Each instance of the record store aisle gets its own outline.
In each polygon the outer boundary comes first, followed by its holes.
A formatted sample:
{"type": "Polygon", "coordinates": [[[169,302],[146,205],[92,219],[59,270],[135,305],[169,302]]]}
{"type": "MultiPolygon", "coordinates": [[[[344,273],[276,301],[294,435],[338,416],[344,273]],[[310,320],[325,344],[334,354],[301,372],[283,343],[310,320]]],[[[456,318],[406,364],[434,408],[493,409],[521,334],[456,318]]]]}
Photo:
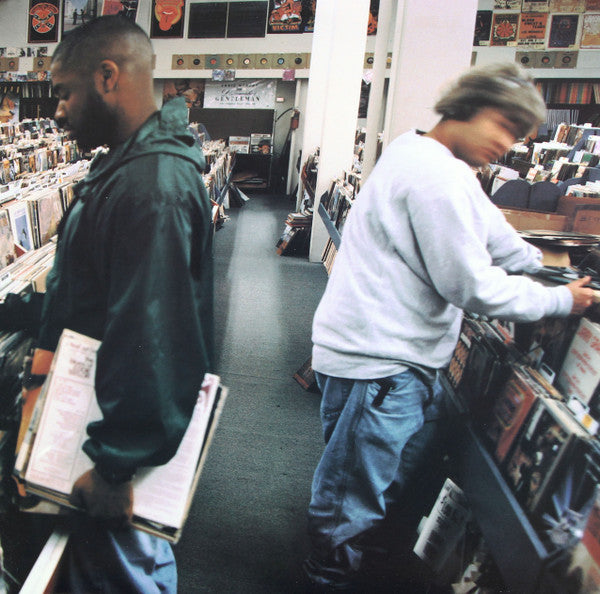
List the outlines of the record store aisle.
{"type": "Polygon", "coordinates": [[[306,518],[312,475],[322,449],[319,415],[319,395],[305,391],[291,378],[310,353],[310,324],[327,279],[325,268],[302,257],[284,257],[276,255],[275,244],[283,229],[285,217],[294,205],[285,197],[253,194],[242,208],[232,208],[226,212],[231,218],[215,235],[215,307],[216,369],[229,393],[208,457],[181,541],[175,548],[178,563],[180,592],[251,593],[300,591],[298,582],[300,565],[307,551],[306,518]]]}

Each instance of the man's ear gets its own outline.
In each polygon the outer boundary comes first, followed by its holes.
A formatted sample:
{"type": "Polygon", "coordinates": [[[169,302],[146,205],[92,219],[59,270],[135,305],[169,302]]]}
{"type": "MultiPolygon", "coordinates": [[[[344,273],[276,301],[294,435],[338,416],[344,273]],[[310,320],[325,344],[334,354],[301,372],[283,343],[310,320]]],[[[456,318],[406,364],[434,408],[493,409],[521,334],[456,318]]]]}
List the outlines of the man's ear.
{"type": "Polygon", "coordinates": [[[106,59],[102,61],[96,71],[94,76],[97,89],[103,93],[107,93],[116,90],[120,73],[118,65],[114,61],[106,59]]]}

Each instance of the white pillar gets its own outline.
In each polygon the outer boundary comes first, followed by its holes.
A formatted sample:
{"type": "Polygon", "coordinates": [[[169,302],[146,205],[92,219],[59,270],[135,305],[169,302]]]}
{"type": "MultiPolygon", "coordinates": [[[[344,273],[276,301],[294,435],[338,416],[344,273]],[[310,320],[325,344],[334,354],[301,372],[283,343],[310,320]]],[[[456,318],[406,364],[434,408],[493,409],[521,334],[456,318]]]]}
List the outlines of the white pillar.
{"type": "Polygon", "coordinates": [[[384,133],[384,147],[398,135],[413,128],[428,129],[439,119],[432,109],[443,86],[470,66],[475,20],[478,2],[474,0],[399,0],[397,8],[390,81],[384,133]]]}
{"type": "Polygon", "coordinates": [[[312,51],[302,158],[303,162],[316,147],[320,147],[320,154],[315,194],[315,212],[313,218],[309,257],[310,261],[320,261],[322,251],[329,235],[317,211],[319,198],[327,189],[332,179],[351,167],[353,155],[366,43],[370,0],[353,0],[350,10],[348,0],[321,0],[317,5],[312,51]]]}
{"type": "Polygon", "coordinates": [[[377,139],[384,103],[384,86],[387,68],[387,59],[390,36],[395,17],[394,12],[395,0],[380,0],[378,19],[378,26],[376,38],[371,86],[369,94],[365,141],[362,168],[362,182],[364,183],[375,164],[376,159],[377,139]]]}

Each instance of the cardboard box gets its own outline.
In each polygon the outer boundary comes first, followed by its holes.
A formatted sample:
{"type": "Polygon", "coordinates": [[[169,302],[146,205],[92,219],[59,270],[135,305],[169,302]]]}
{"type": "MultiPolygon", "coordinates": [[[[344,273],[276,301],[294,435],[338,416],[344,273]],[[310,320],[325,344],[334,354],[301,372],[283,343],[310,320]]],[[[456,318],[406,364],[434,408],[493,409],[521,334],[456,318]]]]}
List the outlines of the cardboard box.
{"type": "Polygon", "coordinates": [[[566,230],[566,226],[568,217],[564,215],[526,210],[510,209],[506,209],[502,208],[501,210],[504,214],[508,222],[518,231],[535,230],[543,230],[562,231],[566,230]]]}
{"type": "Polygon", "coordinates": [[[567,216],[567,226],[564,230],[575,230],[573,227],[577,212],[582,206],[591,205],[596,205],[600,207],[600,199],[592,197],[563,196],[559,198],[556,210],[556,213],[567,216]]]}

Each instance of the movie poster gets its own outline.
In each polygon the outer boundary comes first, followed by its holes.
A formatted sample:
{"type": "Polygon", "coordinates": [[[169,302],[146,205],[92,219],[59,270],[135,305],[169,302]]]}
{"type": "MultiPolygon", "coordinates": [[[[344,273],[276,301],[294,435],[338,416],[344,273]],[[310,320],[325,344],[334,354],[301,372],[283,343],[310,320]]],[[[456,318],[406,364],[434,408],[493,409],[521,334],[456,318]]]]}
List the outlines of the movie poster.
{"type": "Polygon", "coordinates": [[[29,18],[28,37],[28,43],[50,43],[58,41],[59,16],[59,0],[39,1],[41,0],[30,0],[28,18],[29,18]]]}
{"type": "Polygon", "coordinates": [[[183,38],[185,5],[185,0],[152,0],[151,33],[151,38],[183,38]]]}
{"type": "Polygon", "coordinates": [[[138,4],[138,0],[103,0],[102,15],[123,15],[135,22],[137,14],[138,4]]]}

